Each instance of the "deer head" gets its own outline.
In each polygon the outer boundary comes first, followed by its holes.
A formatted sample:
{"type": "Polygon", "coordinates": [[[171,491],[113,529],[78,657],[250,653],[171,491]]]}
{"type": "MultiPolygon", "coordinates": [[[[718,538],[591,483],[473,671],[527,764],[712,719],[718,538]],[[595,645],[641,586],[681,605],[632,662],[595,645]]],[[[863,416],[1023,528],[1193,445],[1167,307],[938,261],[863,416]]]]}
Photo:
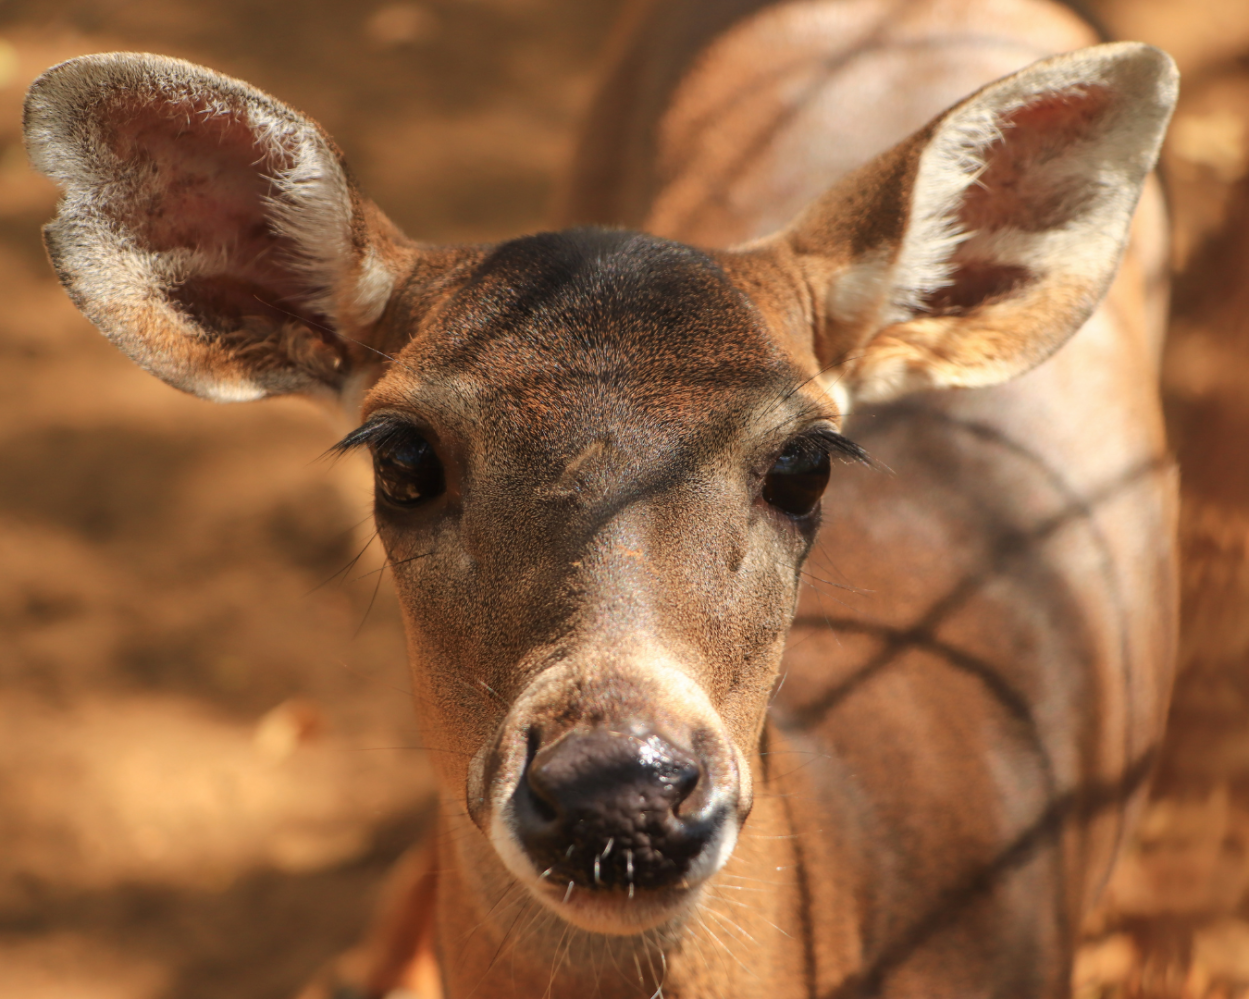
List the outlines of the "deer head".
{"type": "Polygon", "coordinates": [[[457,861],[471,883],[513,878],[562,918],[581,928],[622,935],[677,921],[729,856],[751,808],[753,765],[805,558],[819,525],[821,493],[837,462],[865,457],[839,430],[851,405],[920,390],[990,385],[1024,372],[1058,349],[1095,309],[1116,268],[1142,182],[1153,165],[1176,92],[1174,67],[1163,53],[1120,43],[1046,60],[982,90],[835,187],[785,230],[749,246],[706,251],[633,232],[594,228],[533,235],[490,246],[438,248],[409,241],[356,189],[337,149],[316,124],[250,86],[178,60],[132,53],[85,57],[54,67],[32,87],[25,116],[32,161],[66,189],[58,216],[45,230],[51,257],[73,301],[118,347],[170,384],[215,401],[297,392],[360,406],[362,423],[339,447],[370,449],[376,473],[376,517],[404,610],[419,718],[435,756],[446,810],[464,816],[457,861]]]}

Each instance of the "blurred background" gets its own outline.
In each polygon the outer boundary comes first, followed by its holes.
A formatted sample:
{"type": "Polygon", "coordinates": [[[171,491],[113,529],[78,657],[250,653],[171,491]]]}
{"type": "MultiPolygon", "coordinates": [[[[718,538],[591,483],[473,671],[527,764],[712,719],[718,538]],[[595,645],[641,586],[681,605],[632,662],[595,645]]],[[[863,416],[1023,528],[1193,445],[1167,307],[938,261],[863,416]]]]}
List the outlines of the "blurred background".
{"type": "MultiPolygon", "coordinates": [[[[137,48],[182,56],[246,79],[320,120],[344,148],[365,189],[409,234],[432,241],[494,240],[544,226],[620,0],[363,0],[0,0],[0,996],[22,999],[281,999],[358,933],[387,867],[428,821],[432,791],[409,713],[401,628],[389,586],[369,542],[370,475],[361,462],[319,457],[344,429],[311,405],[284,399],[241,407],[211,406],[168,389],[121,357],[70,306],[46,264],[38,230],[55,206],[56,190],[28,169],[19,135],[23,90],[48,65],[90,51],[137,48]]],[[[1102,0],[1089,5],[1114,36],[1154,41],[1178,57],[1186,84],[1163,164],[1176,224],[1174,317],[1163,386],[1183,478],[1185,646],[1169,733],[1146,819],[1087,928],[1075,973],[1079,999],[1228,999],[1249,996],[1249,4],[1242,0],[1102,0]]]]}

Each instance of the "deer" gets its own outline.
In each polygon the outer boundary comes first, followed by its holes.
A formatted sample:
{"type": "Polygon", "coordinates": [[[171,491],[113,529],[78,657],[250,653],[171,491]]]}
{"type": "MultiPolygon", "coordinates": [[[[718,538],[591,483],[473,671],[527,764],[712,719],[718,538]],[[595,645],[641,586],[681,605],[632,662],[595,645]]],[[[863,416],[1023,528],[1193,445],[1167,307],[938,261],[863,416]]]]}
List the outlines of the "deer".
{"type": "Polygon", "coordinates": [[[440,788],[436,832],[405,861],[370,937],[307,993],[314,996],[806,998],[1066,997],[1078,928],[1132,826],[1163,727],[1175,649],[1175,470],[1168,456],[1156,385],[1166,305],[1166,219],[1152,171],[1177,94],[1170,57],[1139,42],[1104,43],[1070,10],[1049,0],[691,0],[629,7],[576,156],[561,228],[486,245],[436,246],[406,237],[358,189],[337,147],[315,122],[250,85],[178,59],[132,52],[85,56],[48,69],[27,95],[24,132],[32,163],[65,190],[45,237],[50,260],[74,303],[120,350],[173,387],[222,403],[295,393],[342,407],[356,426],[336,448],[372,454],[376,522],[405,620],[416,714],[440,788]]]}

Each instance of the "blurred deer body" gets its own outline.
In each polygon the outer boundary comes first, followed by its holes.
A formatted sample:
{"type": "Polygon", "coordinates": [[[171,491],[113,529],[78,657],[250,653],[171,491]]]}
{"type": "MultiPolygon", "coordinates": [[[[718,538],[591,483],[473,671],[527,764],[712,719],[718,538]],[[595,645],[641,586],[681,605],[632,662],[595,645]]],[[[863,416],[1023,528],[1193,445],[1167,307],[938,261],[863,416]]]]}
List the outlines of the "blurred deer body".
{"type": "Polygon", "coordinates": [[[1170,60],[1143,45],[1106,46],[1021,67],[1093,41],[1070,13],[1042,2],[803,2],[640,5],[588,130],[568,205],[573,222],[630,224],[649,234],[585,227],[484,247],[434,248],[406,240],[352,186],[335,148],[313,123],[248,86],[175,60],[125,54],[71,61],[40,78],[26,105],[32,159],[68,189],[48,249],[74,301],[123,349],[170,383],[216,400],[295,392],[363,401],[364,424],[342,444],[374,452],[378,522],[405,612],[417,708],[443,792],[438,834],[409,864],[372,941],[343,971],[366,996],[398,988],[481,996],[1064,996],[1074,932],[1115,853],[1161,728],[1173,657],[1173,491],[1155,388],[1163,305],[1163,217],[1148,178],[1176,92],[1170,60]],[[1115,276],[1142,185],[1147,190],[1122,267],[1115,276]],[[862,445],[892,472],[860,466],[862,445]]]}

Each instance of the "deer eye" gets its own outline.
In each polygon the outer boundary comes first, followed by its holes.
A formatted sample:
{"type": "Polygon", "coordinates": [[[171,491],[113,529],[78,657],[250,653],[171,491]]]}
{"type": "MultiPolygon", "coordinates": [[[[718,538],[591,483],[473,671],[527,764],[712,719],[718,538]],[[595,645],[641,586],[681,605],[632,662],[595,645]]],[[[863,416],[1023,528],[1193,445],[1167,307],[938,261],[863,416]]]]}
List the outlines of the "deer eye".
{"type": "Polygon", "coordinates": [[[830,476],[830,457],[826,451],[806,440],[799,440],[791,443],[774,462],[764,478],[762,497],[774,508],[792,517],[803,517],[809,515],[819,503],[830,476]]]}
{"type": "Polygon", "coordinates": [[[441,495],[446,489],[444,468],[428,441],[413,432],[393,435],[375,444],[373,450],[376,491],[378,498],[391,505],[401,507],[412,507],[441,495]]]}

